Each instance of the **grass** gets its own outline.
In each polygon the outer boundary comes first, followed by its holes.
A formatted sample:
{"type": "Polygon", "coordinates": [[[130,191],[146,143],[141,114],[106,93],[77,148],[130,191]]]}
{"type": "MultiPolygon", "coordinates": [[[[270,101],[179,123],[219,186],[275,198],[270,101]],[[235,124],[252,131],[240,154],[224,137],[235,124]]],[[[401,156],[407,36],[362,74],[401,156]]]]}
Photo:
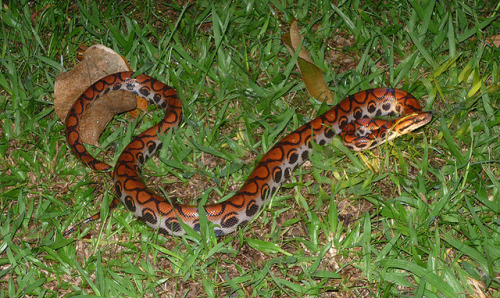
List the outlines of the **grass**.
{"type": "MultiPolygon", "coordinates": [[[[393,1],[361,3],[357,1],[221,1],[217,5],[206,1],[165,4],[153,1],[80,2],[74,3],[43,1],[3,1],[0,10],[0,297],[93,295],[100,296],[339,296],[499,296],[500,283],[500,193],[500,131],[499,50],[486,41],[500,31],[496,1],[393,1]],[[208,227],[198,234],[166,238],[132,217],[122,206],[107,214],[107,204],[113,197],[111,182],[105,174],[90,171],[69,152],[64,135],[64,127],[55,114],[51,101],[55,75],[74,66],[78,44],[104,43],[126,57],[132,68],[167,82],[178,90],[183,101],[185,114],[181,128],[165,137],[162,151],[146,165],[145,175],[150,186],[171,199],[204,204],[229,197],[243,182],[257,160],[280,138],[329,108],[308,97],[295,67],[280,38],[294,17],[305,34],[305,45],[334,93],[336,102],[357,91],[378,86],[392,86],[412,92],[435,115],[432,124],[370,152],[358,153],[349,152],[337,138],[330,146],[316,148],[310,162],[299,168],[255,221],[227,237],[215,238],[208,227]],[[100,209],[108,216],[101,222],[86,226],[76,238],[62,238],[63,230],[100,209]]],[[[126,114],[114,121],[100,140],[105,147],[99,155],[113,161],[132,137],[162,117],[151,110],[135,128],[126,114]]]]}

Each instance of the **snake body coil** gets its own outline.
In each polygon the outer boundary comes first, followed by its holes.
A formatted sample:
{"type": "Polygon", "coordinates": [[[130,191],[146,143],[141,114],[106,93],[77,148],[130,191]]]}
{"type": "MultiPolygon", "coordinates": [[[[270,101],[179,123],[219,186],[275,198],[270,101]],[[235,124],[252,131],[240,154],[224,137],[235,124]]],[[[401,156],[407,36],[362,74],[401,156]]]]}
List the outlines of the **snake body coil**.
{"type": "MultiPolygon", "coordinates": [[[[382,88],[362,91],[348,97],[324,114],[309,122],[283,138],[264,155],[243,185],[235,195],[226,201],[204,207],[208,221],[215,223],[215,234],[222,235],[233,232],[237,227],[250,221],[263,207],[266,200],[270,198],[290,175],[292,171],[306,160],[312,149],[311,141],[321,145],[328,144],[336,134],[340,135],[346,145],[353,150],[359,151],[374,147],[388,140],[416,129],[428,123],[432,117],[431,113],[422,111],[418,102],[410,93],[395,89],[382,88]],[[391,116],[397,114],[401,116],[395,120],[376,120],[370,118],[381,116],[391,116]]],[[[147,99],[151,103],[165,110],[165,117],[157,124],[133,139],[120,156],[112,173],[117,197],[134,215],[161,232],[176,235],[185,234],[179,220],[198,231],[200,230],[198,207],[193,205],[170,204],[165,198],[159,196],[146,187],[141,178],[141,167],[162,145],[157,135],[177,126],[182,118],[182,106],[175,90],[161,82],[145,75],[139,75],[133,79],[133,72],[123,72],[107,76],[93,85],[80,96],[71,109],[66,120],[67,140],[72,150],[82,162],[99,171],[107,171],[111,169],[110,165],[96,159],[87,152],[80,138],[79,124],[81,116],[90,103],[101,95],[118,90],[127,90],[147,99]]],[[[98,214],[86,221],[97,219],[98,214]]],[[[116,199],[111,207],[116,206],[116,199]]]]}

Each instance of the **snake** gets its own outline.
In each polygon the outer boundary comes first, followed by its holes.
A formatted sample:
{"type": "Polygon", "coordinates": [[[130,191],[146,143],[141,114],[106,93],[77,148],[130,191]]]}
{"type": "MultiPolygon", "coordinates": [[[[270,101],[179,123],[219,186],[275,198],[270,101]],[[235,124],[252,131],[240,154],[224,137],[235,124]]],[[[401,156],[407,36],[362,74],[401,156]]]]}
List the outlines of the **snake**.
{"type": "MultiPolygon", "coordinates": [[[[164,234],[179,235],[185,234],[188,226],[200,233],[200,209],[202,207],[208,221],[213,223],[215,235],[219,236],[231,233],[254,218],[298,166],[308,159],[313,149],[313,143],[324,145],[330,143],[335,136],[339,135],[345,145],[353,151],[363,151],[377,146],[389,140],[420,128],[432,120],[432,112],[423,112],[417,99],[406,91],[389,88],[378,88],[361,91],[347,97],[328,111],[283,137],[261,158],[241,187],[233,196],[222,202],[200,206],[176,203],[157,194],[145,185],[142,175],[142,166],[162,145],[159,136],[177,128],[182,118],[182,103],[175,89],[147,75],[130,72],[121,72],[106,76],[92,85],[75,101],[66,118],[66,135],[69,146],[76,156],[85,164],[96,171],[109,172],[117,195],[109,207],[113,208],[121,202],[136,217],[143,220],[146,224],[164,234]],[[133,138],[120,155],[114,167],[97,159],[87,151],[80,136],[80,123],[82,115],[91,103],[103,95],[118,90],[126,90],[144,98],[164,111],[165,115],[158,123],[133,138]]],[[[86,223],[99,218],[99,213],[83,221],[86,223]]],[[[71,228],[65,234],[70,234],[75,228],[71,228]]]]}

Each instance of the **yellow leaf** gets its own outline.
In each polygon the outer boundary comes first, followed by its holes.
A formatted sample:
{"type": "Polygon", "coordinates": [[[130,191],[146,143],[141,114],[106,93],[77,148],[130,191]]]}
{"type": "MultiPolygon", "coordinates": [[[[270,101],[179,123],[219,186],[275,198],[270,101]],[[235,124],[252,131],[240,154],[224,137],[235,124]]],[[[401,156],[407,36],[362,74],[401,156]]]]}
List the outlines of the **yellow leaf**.
{"type": "MultiPolygon", "coordinates": [[[[327,100],[328,103],[333,104],[333,93],[328,88],[324,80],[323,74],[320,68],[314,64],[305,48],[302,46],[296,63],[302,76],[304,83],[309,94],[315,98],[321,101],[327,100]]],[[[292,56],[294,55],[300,45],[302,38],[299,33],[297,22],[294,20],[291,25],[290,32],[286,33],[282,36],[282,41],[285,45],[292,56]]]]}

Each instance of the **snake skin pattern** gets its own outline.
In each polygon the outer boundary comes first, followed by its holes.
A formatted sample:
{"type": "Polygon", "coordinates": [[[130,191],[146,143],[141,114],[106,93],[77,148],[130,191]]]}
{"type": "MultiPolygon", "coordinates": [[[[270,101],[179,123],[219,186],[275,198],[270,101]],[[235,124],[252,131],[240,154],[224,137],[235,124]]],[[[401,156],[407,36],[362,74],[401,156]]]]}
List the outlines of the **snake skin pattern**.
{"type": "MultiPolygon", "coordinates": [[[[410,94],[401,90],[384,88],[361,91],[348,97],[330,110],[286,136],[270,149],[257,164],[251,174],[234,196],[223,202],[203,207],[209,222],[214,222],[216,236],[230,233],[256,216],[268,200],[291,174],[293,170],[304,162],[312,152],[312,141],[320,145],[328,144],[335,135],[340,135],[345,145],[356,152],[375,147],[388,140],[416,129],[428,123],[432,117],[431,112],[423,112],[418,101],[410,94]],[[396,120],[377,120],[372,117],[389,116],[400,115],[396,120]]],[[[177,95],[176,90],[146,75],[133,76],[133,72],[123,72],[107,76],[94,84],[79,97],[68,114],[66,121],[67,140],[72,150],[83,163],[98,171],[111,171],[111,166],[94,158],[85,148],[80,138],[79,124],[81,115],[92,101],[109,92],[119,90],[127,90],[143,97],[165,111],[165,117],[157,124],[134,138],[120,156],[111,175],[114,181],[117,198],[137,217],[153,228],[163,233],[177,235],[185,233],[180,221],[196,230],[200,230],[198,207],[193,205],[170,204],[167,200],[146,187],[141,178],[141,167],[162,145],[157,133],[163,134],[178,126],[182,116],[182,105],[177,95]]],[[[99,218],[99,213],[87,220],[87,222],[99,218]]],[[[110,207],[113,208],[119,202],[115,199],[110,207]]]]}

